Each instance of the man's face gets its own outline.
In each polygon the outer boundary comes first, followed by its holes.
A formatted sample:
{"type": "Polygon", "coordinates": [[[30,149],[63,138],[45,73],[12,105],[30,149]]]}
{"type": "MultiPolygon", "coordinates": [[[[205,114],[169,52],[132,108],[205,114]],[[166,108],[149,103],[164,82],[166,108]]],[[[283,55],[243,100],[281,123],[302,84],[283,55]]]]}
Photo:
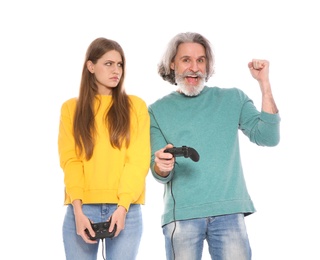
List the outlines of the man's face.
{"type": "Polygon", "coordinates": [[[180,91],[186,95],[191,96],[197,95],[201,92],[204,87],[205,80],[206,74],[206,66],[207,62],[205,54],[205,48],[201,44],[195,43],[183,43],[179,45],[178,50],[176,56],[174,60],[171,64],[171,68],[175,71],[176,82],[178,86],[180,91]]]}

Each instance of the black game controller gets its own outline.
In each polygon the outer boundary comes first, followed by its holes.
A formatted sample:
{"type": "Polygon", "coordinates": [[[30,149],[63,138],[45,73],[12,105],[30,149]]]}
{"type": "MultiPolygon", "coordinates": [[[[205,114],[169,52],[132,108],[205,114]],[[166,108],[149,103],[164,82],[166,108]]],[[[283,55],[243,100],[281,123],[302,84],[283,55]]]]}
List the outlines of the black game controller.
{"type": "Polygon", "coordinates": [[[185,146],[181,146],[183,147],[178,147],[168,148],[163,151],[166,153],[171,153],[174,157],[183,156],[186,158],[190,158],[194,161],[196,162],[199,161],[200,157],[197,151],[193,148],[185,146]]]}
{"type": "Polygon", "coordinates": [[[90,240],[95,240],[114,237],[117,227],[116,223],[112,232],[109,232],[108,228],[109,229],[111,221],[111,218],[110,220],[106,222],[92,223],[91,224],[92,229],[94,230],[96,235],[93,238],[90,234],[88,229],[85,229],[85,231],[89,237],[90,240]]]}

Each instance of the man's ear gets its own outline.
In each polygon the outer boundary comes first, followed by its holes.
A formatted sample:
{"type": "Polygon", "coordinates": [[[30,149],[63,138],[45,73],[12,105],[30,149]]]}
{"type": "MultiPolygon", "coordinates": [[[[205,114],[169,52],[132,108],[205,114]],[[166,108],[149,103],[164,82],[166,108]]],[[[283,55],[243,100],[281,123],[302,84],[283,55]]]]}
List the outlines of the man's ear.
{"type": "Polygon", "coordinates": [[[88,60],[86,64],[88,70],[92,73],[94,73],[94,65],[91,60],[88,60]]]}
{"type": "Polygon", "coordinates": [[[174,62],[171,62],[170,67],[172,70],[175,70],[174,62]]]}

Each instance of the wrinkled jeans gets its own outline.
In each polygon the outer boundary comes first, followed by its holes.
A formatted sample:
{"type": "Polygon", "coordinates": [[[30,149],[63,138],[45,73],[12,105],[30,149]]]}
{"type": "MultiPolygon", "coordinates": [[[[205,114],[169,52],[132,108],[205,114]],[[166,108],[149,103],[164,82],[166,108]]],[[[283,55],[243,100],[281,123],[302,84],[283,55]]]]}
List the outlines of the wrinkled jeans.
{"type": "Polygon", "coordinates": [[[193,219],[173,222],[163,226],[163,233],[165,237],[166,256],[168,260],[200,260],[202,256],[204,241],[205,239],[207,242],[210,255],[212,260],[251,260],[251,250],[247,233],[243,214],[231,214],[221,216],[193,219]]]}
{"type": "MultiPolygon", "coordinates": [[[[112,239],[108,238],[103,240],[105,253],[101,251],[101,254],[104,254],[107,260],[132,260],[136,259],[142,234],[142,220],[141,205],[132,204],[126,216],[125,229],[121,231],[118,237],[112,239]]],[[[98,252],[100,242],[96,244],[87,244],[76,232],[75,218],[72,205],[68,205],[67,208],[63,224],[63,237],[66,259],[69,260],[96,260],[98,252]]],[[[102,222],[107,220],[117,208],[117,205],[113,204],[83,204],[83,213],[93,222],[102,222]]]]}

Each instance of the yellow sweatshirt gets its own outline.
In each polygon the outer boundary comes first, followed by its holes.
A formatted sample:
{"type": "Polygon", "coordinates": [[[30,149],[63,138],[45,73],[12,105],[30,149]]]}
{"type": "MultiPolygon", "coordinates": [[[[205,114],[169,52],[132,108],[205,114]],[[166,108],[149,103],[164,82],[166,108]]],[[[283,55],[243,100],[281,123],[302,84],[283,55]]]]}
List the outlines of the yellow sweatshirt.
{"type": "Polygon", "coordinates": [[[81,199],[83,204],[104,203],[118,204],[129,210],[130,204],[144,204],[145,200],[145,181],[149,170],[150,162],[150,120],[146,104],[143,100],[136,96],[129,95],[132,105],[131,114],[131,133],[130,144],[127,149],[124,144],[120,150],[113,148],[110,143],[108,130],[105,126],[104,121],[105,112],[111,103],[112,97],[107,95],[98,95],[101,101],[100,107],[98,110],[98,101],[95,102],[96,112],[95,124],[97,132],[94,150],[92,158],[88,161],[86,159],[77,157],[75,151],[75,144],[73,134],[73,120],[77,99],[73,98],[62,104],[58,140],[58,148],[60,159],[60,165],[64,172],[65,198],[64,204],[70,204],[76,199],[81,199]]]}

